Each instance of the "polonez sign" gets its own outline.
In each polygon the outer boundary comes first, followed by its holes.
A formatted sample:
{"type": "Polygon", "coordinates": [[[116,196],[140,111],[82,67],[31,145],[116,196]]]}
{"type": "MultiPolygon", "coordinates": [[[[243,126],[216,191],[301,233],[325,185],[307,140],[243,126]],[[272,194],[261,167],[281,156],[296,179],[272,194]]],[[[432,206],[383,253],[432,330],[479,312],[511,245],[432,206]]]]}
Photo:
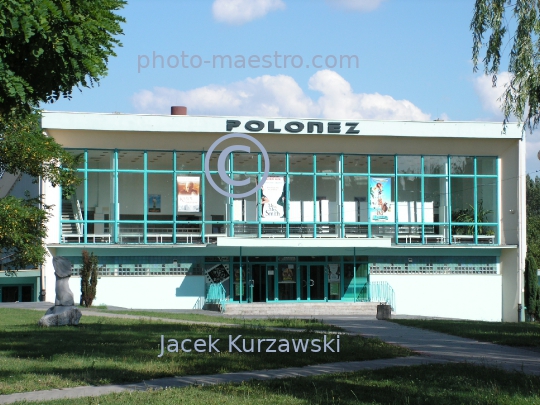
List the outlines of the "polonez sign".
{"type": "Polygon", "coordinates": [[[357,122],[328,122],[324,123],[319,121],[309,121],[305,122],[295,121],[291,121],[287,122],[283,125],[277,125],[275,121],[271,120],[265,122],[257,120],[250,120],[244,123],[239,120],[226,120],[226,131],[230,132],[236,129],[245,130],[251,132],[259,132],[278,133],[282,132],[291,133],[299,133],[305,130],[308,133],[348,134],[358,134],[361,132],[355,128],[360,124],[357,122]]]}

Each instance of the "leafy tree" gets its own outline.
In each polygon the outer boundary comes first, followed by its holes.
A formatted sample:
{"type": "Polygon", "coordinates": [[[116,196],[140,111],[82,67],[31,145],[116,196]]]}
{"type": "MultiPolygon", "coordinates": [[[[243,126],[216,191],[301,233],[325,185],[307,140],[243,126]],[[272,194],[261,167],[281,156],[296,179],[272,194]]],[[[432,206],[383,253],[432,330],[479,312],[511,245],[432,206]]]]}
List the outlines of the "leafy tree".
{"type": "Polygon", "coordinates": [[[527,174],[526,183],[526,203],[527,225],[527,253],[529,257],[533,257],[537,263],[540,263],[540,178],[536,176],[534,180],[529,176],[527,174]]]}
{"type": "Polygon", "coordinates": [[[522,121],[525,116],[525,121],[530,130],[536,127],[540,119],[540,60],[538,56],[540,52],[540,42],[538,38],[540,31],[540,3],[536,0],[475,0],[474,15],[470,27],[473,34],[473,54],[474,72],[478,69],[481,48],[486,47],[485,55],[482,61],[486,75],[492,75],[495,86],[501,63],[501,53],[508,49],[510,58],[508,70],[511,75],[511,80],[502,97],[502,107],[505,117],[505,123],[512,114],[522,121]],[[509,21],[515,20],[516,25],[515,32],[509,32],[509,21]],[[505,38],[508,33],[513,47],[508,47],[505,38]],[[484,43],[484,34],[489,34],[489,39],[484,43]]]}
{"type": "Polygon", "coordinates": [[[538,269],[537,263],[533,256],[529,256],[526,261],[525,278],[525,304],[528,313],[532,320],[536,319],[540,317],[540,293],[538,285],[538,277],[537,273],[538,269]]]}
{"type": "MultiPolygon", "coordinates": [[[[121,46],[117,36],[123,33],[119,23],[125,22],[124,18],[115,13],[127,3],[123,0],[2,0],[0,8],[0,169],[14,174],[23,173],[50,181],[54,185],[61,185],[68,196],[77,184],[77,178],[74,170],[78,160],[66,152],[54,140],[43,135],[40,126],[39,114],[34,110],[40,102],[52,102],[62,97],[71,97],[73,87],[91,87],[106,74],[108,58],[115,56],[114,47],[121,46]]],[[[0,264],[5,258],[4,268],[17,269],[42,264],[46,253],[41,239],[45,236],[49,207],[40,205],[39,199],[0,198],[0,264]]]]}
{"type": "Polygon", "coordinates": [[[81,304],[87,307],[91,306],[96,295],[96,289],[98,281],[98,259],[93,253],[89,254],[86,250],[82,250],[83,265],[80,271],[81,281],[81,304]]]}
{"type": "Polygon", "coordinates": [[[122,0],[2,0],[0,11],[0,115],[14,109],[27,110],[43,101],[53,101],[63,97],[70,97],[74,86],[91,87],[106,74],[108,58],[115,56],[114,47],[121,44],[115,36],[122,34],[120,23],[126,20],[113,12],[122,8],[126,2],[122,0]]]}

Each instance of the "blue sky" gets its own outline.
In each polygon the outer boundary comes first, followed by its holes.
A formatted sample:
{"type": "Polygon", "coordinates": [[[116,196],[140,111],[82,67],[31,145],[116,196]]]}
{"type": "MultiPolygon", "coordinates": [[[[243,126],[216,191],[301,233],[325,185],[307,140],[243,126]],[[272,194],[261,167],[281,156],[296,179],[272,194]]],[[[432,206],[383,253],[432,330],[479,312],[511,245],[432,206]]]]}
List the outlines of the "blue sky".
{"type": "MultiPolygon", "coordinates": [[[[72,99],[45,106],[49,110],[136,113],[170,113],[170,105],[187,105],[189,115],[254,115],[296,117],[427,120],[442,119],[460,121],[502,121],[497,101],[503,87],[492,89],[490,78],[474,73],[471,60],[472,38],[469,27],[473,12],[474,0],[143,0],[130,1],[120,13],[127,19],[121,39],[123,47],[117,49],[117,57],[109,60],[109,74],[93,89],[74,90],[72,99]],[[245,61],[244,67],[222,67],[215,55],[230,55],[232,63],[245,61]],[[345,66],[338,66],[341,57],[345,66]],[[352,63],[347,66],[347,55],[352,63]],[[289,56],[284,67],[285,54],[289,56]]],[[[536,154],[540,147],[539,136],[529,135],[527,171],[540,170],[536,154]]],[[[509,76],[503,71],[499,83],[504,83],[509,76]]]]}

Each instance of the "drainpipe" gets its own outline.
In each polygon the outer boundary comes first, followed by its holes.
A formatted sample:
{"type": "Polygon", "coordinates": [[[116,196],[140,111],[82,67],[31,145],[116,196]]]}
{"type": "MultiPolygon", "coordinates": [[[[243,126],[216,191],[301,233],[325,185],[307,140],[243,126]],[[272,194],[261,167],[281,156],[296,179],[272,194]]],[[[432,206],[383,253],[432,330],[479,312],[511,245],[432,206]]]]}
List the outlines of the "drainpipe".
{"type": "Polygon", "coordinates": [[[522,282],[525,268],[525,259],[527,251],[526,230],[526,174],[525,159],[526,155],[525,150],[525,144],[526,132],[523,128],[523,134],[519,144],[519,196],[518,200],[519,206],[519,248],[518,253],[519,257],[518,270],[518,322],[522,322],[522,308],[523,286],[522,282]]]}

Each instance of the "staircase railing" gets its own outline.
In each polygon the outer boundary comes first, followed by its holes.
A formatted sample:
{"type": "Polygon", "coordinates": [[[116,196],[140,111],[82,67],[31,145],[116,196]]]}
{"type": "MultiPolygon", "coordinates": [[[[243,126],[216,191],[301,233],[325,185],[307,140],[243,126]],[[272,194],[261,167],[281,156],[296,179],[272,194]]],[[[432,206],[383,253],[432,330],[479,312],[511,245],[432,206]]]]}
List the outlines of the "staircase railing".
{"type": "MultiPolygon", "coordinates": [[[[82,221],[83,219],[82,211],[80,203],[80,201],[74,197],[76,196],[72,194],[71,198],[71,202],[73,210],[74,219],[78,221],[82,221]]],[[[82,227],[80,222],[75,223],[77,230],[77,234],[81,235],[83,234],[82,227]]]]}
{"type": "Polygon", "coordinates": [[[388,282],[384,281],[376,281],[374,282],[368,282],[361,288],[359,293],[358,293],[356,301],[367,302],[378,302],[385,303],[391,306],[392,310],[396,312],[396,302],[395,293],[393,289],[388,282]]]}
{"type": "Polygon", "coordinates": [[[219,304],[221,312],[225,312],[226,298],[226,291],[222,284],[223,283],[213,283],[209,285],[206,298],[206,304],[219,304]]]}

